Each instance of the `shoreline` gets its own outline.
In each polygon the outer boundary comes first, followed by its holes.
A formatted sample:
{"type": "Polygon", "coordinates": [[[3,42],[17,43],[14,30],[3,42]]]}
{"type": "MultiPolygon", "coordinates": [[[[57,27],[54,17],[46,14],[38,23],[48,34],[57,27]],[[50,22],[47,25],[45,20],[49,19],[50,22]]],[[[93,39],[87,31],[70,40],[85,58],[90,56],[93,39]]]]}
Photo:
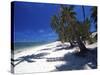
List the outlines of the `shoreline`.
{"type": "Polygon", "coordinates": [[[55,41],[53,42],[49,42],[42,44],[37,45],[33,45],[21,48],[17,49],[14,50],[14,54],[16,54],[20,53],[29,49],[31,48],[35,48],[33,49],[40,47],[51,44],[55,42],[57,41],[55,41]],[[26,50],[25,50],[25,49],[26,49],[26,50]]]}
{"type": "Polygon", "coordinates": [[[31,52],[34,53],[39,50],[42,49],[49,47],[51,45],[52,47],[52,44],[55,44],[59,42],[60,45],[62,43],[59,41],[54,41],[56,42],[47,43],[49,44],[45,44],[38,46],[33,47],[35,46],[33,46],[21,49],[21,52],[16,53],[14,54],[14,58],[15,60],[16,56],[19,56],[25,54],[26,55],[27,54],[31,54],[31,52]]]}

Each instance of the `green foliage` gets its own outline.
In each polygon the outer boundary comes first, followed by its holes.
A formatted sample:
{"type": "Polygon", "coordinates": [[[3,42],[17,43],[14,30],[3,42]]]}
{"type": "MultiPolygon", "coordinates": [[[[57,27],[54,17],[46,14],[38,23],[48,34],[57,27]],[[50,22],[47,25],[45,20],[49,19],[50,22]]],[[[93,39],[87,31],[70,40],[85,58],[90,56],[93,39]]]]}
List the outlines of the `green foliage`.
{"type": "Polygon", "coordinates": [[[60,41],[61,39],[61,42],[65,42],[65,30],[63,20],[60,16],[60,19],[58,16],[54,15],[52,18],[51,25],[52,29],[58,34],[59,38],[60,41]]]}
{"type": "Polygon", "coordinates": [[[90,37],[90,31],[89,33],[90,25],[90,20],[88,18],[83,22],[77,22],[78,26],[77,24],[78,33],[79,37],[80,35],[83,40],[88,40],[90,37]]]}

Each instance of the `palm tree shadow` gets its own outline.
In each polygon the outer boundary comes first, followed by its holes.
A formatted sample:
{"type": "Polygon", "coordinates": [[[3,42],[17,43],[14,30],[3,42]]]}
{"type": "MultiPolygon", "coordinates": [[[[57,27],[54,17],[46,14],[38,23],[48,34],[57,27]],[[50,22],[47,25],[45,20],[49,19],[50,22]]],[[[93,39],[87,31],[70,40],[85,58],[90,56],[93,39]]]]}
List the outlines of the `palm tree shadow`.
{"type": "Polygon", "coordinates": [[[55,46],[57,47],[53,52],[59,51],[64,49],[65,50],[73,49],[74,47],[78,47],[76,46],[73,47],[68,45],[62,45],[64,46],[60,45],[57,45],[59,46],[55,46]],[[59,49],[59,47],[60,47],[60,48],[59,49]]]}
{"type": "Polygon", "coordinates": [[[13,64],[14,67],[19,64],[25,61],[29,63],[37,62],[33,60],[36,59],[42,59],[42,57],[49,54],[50,53],[45,52],[45,53],[34,54],[25,56],[19,57],[18,59],[12,60],[13,64]],[[15,65],[14,62],[17,62],[15,65]]]}
{"type": "MultiPolygon", "coordinates": [[[[76,55],[76,52],[72,53],[68,53],[64,55],[63,59],[59,60],[58,61],[65,61],[65,64],[58,66],[59,65],[54,66],[57,68],[53,71],[60,71],[73,70],[80,70],[88,68],[86,67],[89,66],[89,68],[94,69],[98,68],[97,67],[97,47],[95,48],[87,50],[89,51],[87,52],[85,57],[81,57],[76,55]]],[[[56,58],[54,61],[53,60],[51,61],[49,59],[49,62],[55,62],[56,60],[57,62],[56,58]]]]}
{"type": "Polygon", "coordinates": [[[43,48],[45,49],[41,49],[40,51],[51,50],[53,48],[43,48]]]}
{"type": "Polygon", "coordinates": [[[50,62],[55,62],[59,61],[63,61],[65,60],[61,57],[57,57],[53,58],[46,58],[47,60],[45,61],[50,62]]]}

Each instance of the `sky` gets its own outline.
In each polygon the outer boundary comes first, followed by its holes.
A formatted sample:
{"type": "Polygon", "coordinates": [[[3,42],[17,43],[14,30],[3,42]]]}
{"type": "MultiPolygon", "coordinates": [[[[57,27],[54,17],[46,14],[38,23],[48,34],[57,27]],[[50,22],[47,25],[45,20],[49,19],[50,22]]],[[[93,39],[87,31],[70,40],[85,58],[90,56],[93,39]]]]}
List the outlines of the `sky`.
{"type": "MultiPolygon", "coordinates": [[[[51,17],[59,12],[60,6],[59,4],[53,4],[39,3],[23,2],[14,2],[14,16],[13,14],[14,18],[14,35],[15,39],[14,37],[15,40],[13,41],[18,42],[31,42],[46,41],[54,41],[58,39],[56,38],[58,38],[56,33],[52,30],[50,25],[51,21],[51,17]]],[[[76,6],[75,10],[74,10],[77,14],[77,19],[81,21],[83,21],[83,15],[82,10],[80,6],[76,6]]],[[[86,16],[89,16],[91,12],[90,9],[92,8],[88,6],[85,7],[85,12],[86,16]]],[[[94,26],[92,22],[91,25],[90,31],[94,31],[94,29],[95,31],[94,26]]]]}

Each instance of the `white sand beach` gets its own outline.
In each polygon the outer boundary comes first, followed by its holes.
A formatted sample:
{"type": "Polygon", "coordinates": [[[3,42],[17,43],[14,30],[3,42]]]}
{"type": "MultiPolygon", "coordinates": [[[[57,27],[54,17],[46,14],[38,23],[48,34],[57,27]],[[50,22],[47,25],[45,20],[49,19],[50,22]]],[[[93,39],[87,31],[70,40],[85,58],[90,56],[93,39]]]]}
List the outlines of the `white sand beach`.
{"type": "Polygon", "coordinates": [[[14,55],[14,72],[17,73],[29,73],[44,72],[60,71],[75,70],[91,69],[95,69],[97,67],[96,64],[97,64],[96,55],[94,52],[96,52],[97,43],[92,44],[90,45],[86,45],[86,47],[90,49],[91,53],[87,53],[87,56],[85,57],[81,57],[77,56],[76,57],[74,53],[79,50],[78,49],[77,47],[71,48],[69,48],[70,44],[69,43],[65,43],[64,46],[61,42],[58,41],[48,44],[37,47],[33,48],[35,47],[25,48],[26,50],[21,52],[14,55]]]}

